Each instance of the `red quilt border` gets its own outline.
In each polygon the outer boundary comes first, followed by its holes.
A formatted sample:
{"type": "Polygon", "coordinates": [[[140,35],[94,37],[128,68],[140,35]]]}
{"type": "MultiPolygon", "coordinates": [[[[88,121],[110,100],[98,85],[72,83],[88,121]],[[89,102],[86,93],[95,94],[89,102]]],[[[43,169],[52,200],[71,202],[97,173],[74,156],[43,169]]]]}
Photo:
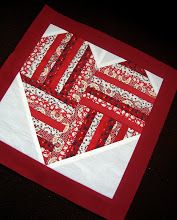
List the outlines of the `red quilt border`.
{"type": "Polygon", "coordinates": [[[110,199],[54,171],[2,142],[1,141],[0,154],[0,163],[10,168],[24,176],[66,198],[77,204],[86,208],[108,219],[124,219],[128,209],[139,185],[152,153],[165,120],[177,88],[177,71],[170,67],[134,48],[101,32],[64,16],[56,12],[47,6],[46,5],[34,21],[14,51],[9,57],[0,70],[0,80],[1,84],[0,93],[0,99],[2,99],[14,78],[32,50],[32,49],[40,38],[50,23],[57,25],[73,33],[79,34],[79,36],[105,49],[126,59],[131,60],[138,64],[142,67],[156,74],[164,79],[163,83],[153,109],[145,127],[124,175],[113,199],[110,199]]]}

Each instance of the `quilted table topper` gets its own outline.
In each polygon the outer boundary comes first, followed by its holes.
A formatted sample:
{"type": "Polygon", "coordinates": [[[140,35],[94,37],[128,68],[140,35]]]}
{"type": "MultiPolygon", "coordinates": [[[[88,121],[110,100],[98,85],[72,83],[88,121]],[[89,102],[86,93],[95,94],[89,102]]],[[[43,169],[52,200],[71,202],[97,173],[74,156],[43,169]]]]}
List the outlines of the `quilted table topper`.
{"type": "Polygon", "coordinates": [[[42,163],[63,174],[83,184],[108,197],[112,198],[122,177],[150,113],[163,80],[154,74],[140,67],[131,61],[113,54],[51,23],[20,70],[4,98],[1,105],[0,112],[2,117],[0,129],[0,138],[6,143],[12,145],[17,149],[42,163]],[[118,171],[114,170],[118,163],[119,167],[118,171]]]}
{"type": "Polygon", "coordinates": [[[67,199],[108,219],[124,219],[133,198],[149,161],[176,91],[177,86],[176,70],[164,64],[136,49],[99,31],[64,16],[45,6],[0,70],[0,163],[12,169],[18,173],[67,199]]]}

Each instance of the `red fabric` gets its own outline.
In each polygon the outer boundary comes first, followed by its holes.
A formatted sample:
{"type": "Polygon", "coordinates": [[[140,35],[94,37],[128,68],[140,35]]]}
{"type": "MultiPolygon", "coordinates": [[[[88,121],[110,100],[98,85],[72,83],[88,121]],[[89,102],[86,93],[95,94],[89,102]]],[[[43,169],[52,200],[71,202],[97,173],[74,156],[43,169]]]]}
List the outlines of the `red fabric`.
{"type": "Polygon", "coordinates": [[[102,113],[103,113],[109,117],[110,116],[121,123],[125,123],[126,124],[131,128],[134,130],[138,131],[136,132],[140,132],[142,131],[142,127],[139,126],[127,119],[128,118],[123,117],[108,109],[106,109],[100,105],[96,103],[93,102],[93,101],[86,98],[82,98],[80,102],[80,103],[84,105],[85,104],[87,104],[88,107],[93,108],[102,113]]]}
{"type": "Polygon", "coordinates": [[[147,115],[139,110],[136,109],[131,107],[128,105],[118,100],[113,98],[114,97],[110,97],[110,96],[103,93],[93,88],[87,87],[86,92],[90,93],[98,98],[99,98],[107,102],[108,102],[113,105],[120,108],[125,111],[132,114],[133,115],[142,119],[143,118],[145,120],[147,116],[147,115]]]}
{"type": "Polygon", "coordinates": [[[67,67],[73,58],[76,54],[78,49],[79,49],[83,42],[83,40],[79,39],[75,42],[75,43],[72,50],[67,57],[60,68],[58,72],[60,73],[54,77],[51,83],[50,87],[54,90],[58,83],[58,82],[60,79],[62,75],[65,71],[67,68],[67,67]]]}
{"type": "Polygon", "coordinates": [[[93,147],[96,146],[98,141],[99,140],[101,135],[100,131],[104,128],[107,123],[109,119],[108,117],[104,115],[102,120],[101,120],[97,130],[96,130],[92,139],[87,149],[87,151],[89,151],[95,148],[93,147]]]}
{"type": "Polygon", "coordinates": [[[34,160],[14,149],[6,144],[1,142],[0,153],[0,162],[11,169],[49,189],[70,200],[108,219],[124,219],[124,218],[140,182],[156,143],[176,91],[177,87],[177,82],[176,71],[172,68],[141,52],[107,35],[85,25],[73,21],[45,6],[45,7],[35,20],[18,45],[13,53],[9,57],[1,69],[0,78],[1,87],[0,90],[0,98],[2,99],[5,93],[24,62],[43,33],[50,23],[57,25],[73,33],[77,33],[81,37],[103,48],[128,60],[131,60],[143,68],[155,73],[164,79],[162,86],[156,100],[152,111],[146,123],[145,127],[124,175],[113,199],[109,199],[82,185],[69,179],[34,160]],[[144,145],[148,145],[148,147],[144,147],[144,145]]]}
{"type": "Polygon", "coordinates": [[[144,69],[143,68],[139,68],[139,66],[135,64],[130,61],[125,61],[122,63],[120,63],[124,66],[130,68],[145,76],[146,76],[146,73],[144,69]]]}
{"type": "Polygon", "coordinates": [[[33,116],[37,119],[41,120],[41,121],[46,123],[53,127],[54,128],[55,128],[60,131],[63,131],[65,127],[66,126],[58,121],[54,120],[51,118],[43,114],[39,111],[35,110],[34,108],[30,108],[30,109],[32,116],[33,116]]]}
{"type": "Polygon", "coordinates": [[[126,125],[122,125],[120,129],[120,131],[116,137],[114,141],[116,142],[120,140],[122,140],[125,135],[128,128],[128,126],[126,125]]]}
{"type": "Polygon", "coordinates": [[[46,65],[49,59],[55,51],[59,43],[62,41],[66,34],[60,34],[62,35],[58,35],[56,39],[50,48],[47,52],[44,58],[43,59],[43,63],[42,61],[36,70],[32,77],[32,79],[37,80],[42,71],[46,65]]]}
{"type": "Polygon", "coordinates": [[[135,95],[136,95],[141,98],[151,103],[154,103],[155,99],[153,97],[149,96],[130,86],[125,84],[126,83],[122,83],[122,82],[115,79],[104,74],[100,72],[98,72],[94,75],[97,76],[113,84],[114,85],[118,86],[120,88],[130,92],[135,95]]]}

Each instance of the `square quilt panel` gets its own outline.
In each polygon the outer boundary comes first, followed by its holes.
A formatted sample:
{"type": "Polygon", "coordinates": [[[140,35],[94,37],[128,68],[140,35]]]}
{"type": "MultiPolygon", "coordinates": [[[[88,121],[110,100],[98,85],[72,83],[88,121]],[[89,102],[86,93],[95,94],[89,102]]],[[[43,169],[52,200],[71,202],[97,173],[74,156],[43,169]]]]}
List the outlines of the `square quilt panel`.
{"type": "Polygon", "coordinates": [[[1,68],[0,81],[1,85],[0,90],[0,162],[11,169],[66,198],[108,219],[124,219],[124,218],[139,184],[152,153],[176,91],[176,71],[170,67],[139,51],[107,35],[80,23],[74,21],[60,14],[46,6],[35,20],[15,50],[1,68]]]}

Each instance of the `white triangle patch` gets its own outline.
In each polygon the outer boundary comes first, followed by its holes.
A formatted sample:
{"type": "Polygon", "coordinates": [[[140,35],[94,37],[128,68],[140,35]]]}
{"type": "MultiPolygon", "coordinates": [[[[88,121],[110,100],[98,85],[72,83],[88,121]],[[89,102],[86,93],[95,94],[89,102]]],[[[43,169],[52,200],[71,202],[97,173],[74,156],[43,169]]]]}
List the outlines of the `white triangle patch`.
{"type": "Polygon", "coordinates": [[[89,41],[89,45],[91,49],[93,55],[97,65],[99,68],[99,64],[105,55],[106,51],[103,49],[93,44],[92,45],[89,41]]]}
{"type": "Polygon", "coordinates": [[[43,35],[43,37],[51,36],[60,34],[67,33],[67,31],[52,24],[50,24],[43,35]]]}
{"type": "Polygon", "coordinates": [[[116,63],[120,63],[126,61],[126,60],[109,52],[106,52],[105,55],[101,61],[100,65],[99,63],[99,68],[106,66],[112,65],[116,63]]]}
{"type": "Polygon", "coordinates": [[[94,44],[89,43],[89,45],[93,54],[95,60],[98,68],[104,67],[105,66],[112,65],[116,63],[120,63],[126,61],[126,60],[105,50],[99,47],[94,45],[94,44]]]}
{"type": "Polygon", "coordinates": [[[2,100],[0,104],[0,140],[29,156],[37,160],[42,163],[44,162],[41,152],[40,147],[32,120],[29,108],[21,79],[20,74],[18,74],[12,83],[2,100]]]}
{"type": "Polygon", "coordinates": [[[132,137],[110,145],[79,155],[75,157],[66,159],[62,161],[57,162],[48,166],[56,171],[72,179],[73,180],[78,182],[112,199],[121,180],[135,148],[139,138],[139,135],[136,136],[132,137]]]}
{"type": "Polygon", "coordinates": [[[151,84],[156,94],[158,94],[159,91],[162,84],[163,80],[162,78],[146,70],[145,70],[151,84]]]}

